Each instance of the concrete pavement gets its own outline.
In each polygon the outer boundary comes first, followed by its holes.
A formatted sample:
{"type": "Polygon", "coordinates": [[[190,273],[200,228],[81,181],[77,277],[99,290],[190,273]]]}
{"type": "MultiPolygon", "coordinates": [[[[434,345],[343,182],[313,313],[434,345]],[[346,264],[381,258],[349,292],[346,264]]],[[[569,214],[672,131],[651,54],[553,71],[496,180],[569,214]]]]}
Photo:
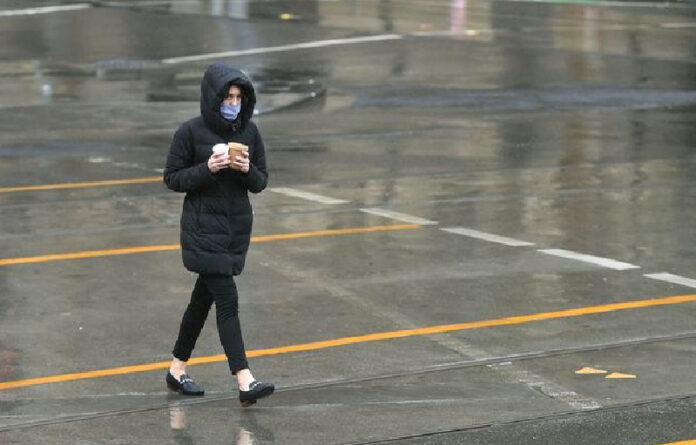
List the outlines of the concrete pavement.
{"type": "Polygon", "coordinates": [[[0,443],[62,443],[404,444],[585,443],[659,445],[696,439],[693,426],[696,273],[694,269],[694,11],[691,4],[437,1],[169,2],[55,2],[64,9],[45,10],[46,2],[0,2],[0,33],[0,286],[0,443]],[[195,277],[184,270],[176,247],[181,199],[158,180],[175,126],[198,111],[196,88],[206,64],[220,58],[245,67],[260,88],[259,124],[269,155],[271,187],[253,199],[256,227],[245,273],[238,279],[242,324],[253,370],[260,379],[277,382],[278,393],[249,410],[240,408],[211,319],[201,335],[190,372],[207,389],[204,399],[186,399],[165,390],[164,370],[195,277]]]}

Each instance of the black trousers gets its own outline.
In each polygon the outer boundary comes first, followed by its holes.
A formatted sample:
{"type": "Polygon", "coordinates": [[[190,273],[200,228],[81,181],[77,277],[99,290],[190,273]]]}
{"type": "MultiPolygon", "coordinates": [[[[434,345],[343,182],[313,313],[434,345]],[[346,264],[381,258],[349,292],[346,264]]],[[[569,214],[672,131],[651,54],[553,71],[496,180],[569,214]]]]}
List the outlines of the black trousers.
{"type": "Polygon", "coordinates": [[[248,367],[238,314],[238,295],[233,276],[229,275],[205,275],[201,274],[196,281],[189,304],[182,318],[179,333],[173,352],[174,358],[188,362],[213,302],[216,306],[216,316],[218,333],[232,374],[248,367]]]}

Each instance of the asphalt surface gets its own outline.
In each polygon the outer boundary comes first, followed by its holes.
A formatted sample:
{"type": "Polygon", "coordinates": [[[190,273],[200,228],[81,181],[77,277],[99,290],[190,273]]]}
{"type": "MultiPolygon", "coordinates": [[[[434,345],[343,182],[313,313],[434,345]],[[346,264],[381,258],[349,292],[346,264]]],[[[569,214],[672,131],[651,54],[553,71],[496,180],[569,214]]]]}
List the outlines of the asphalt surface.
{"type": "Polygon", "coordinates": [[[696,265],[694,210],[696,203],[696,7],[693,3],[609,2],[566,3],[450,0],[220,1],[0,1],[0,444],[451,444],[654,444],[695,443],[696,265]],[[206,397],[189,399],[167,391],[163,376],[195,276],[184,270],[176,247],[182,195],[166,190],[160,179],[171,136],[179,123],[198,113],[198,87],[204,68],[214,60],[228,60],[247,70],[259,90],[257,123],[265,140],[270,168],[270,188],[253,198],[256,225],[245,272],[239,279],[241,321],[254,375],[277,384],[277,394],[243,410],[223,359],[212,315],[198,342],[189,374],[206,387],[206,397]]]}

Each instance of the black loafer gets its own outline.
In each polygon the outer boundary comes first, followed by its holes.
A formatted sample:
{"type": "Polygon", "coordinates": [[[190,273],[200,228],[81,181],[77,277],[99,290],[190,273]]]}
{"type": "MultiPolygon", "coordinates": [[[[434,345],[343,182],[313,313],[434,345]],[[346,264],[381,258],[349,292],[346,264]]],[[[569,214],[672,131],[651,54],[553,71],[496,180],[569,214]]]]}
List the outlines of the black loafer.
{"type": "Polygon", "coordinates": [[[274,384],[254,381],[249,386],[249,391],[239,391],[239,399],[243,407],[247,407],[256,403],[258,399],[270,396],[274,391],[274,384]]]}
{"type": "Polygon", "coordinates": [[[204,390],[201,386],[196,383],[186,374],[181,375],[178,381],[170,372],[167,372],[166,381],[168,388],[174,391],[176,391],[183,395],[192,396],[204,396],[204,390]]]}

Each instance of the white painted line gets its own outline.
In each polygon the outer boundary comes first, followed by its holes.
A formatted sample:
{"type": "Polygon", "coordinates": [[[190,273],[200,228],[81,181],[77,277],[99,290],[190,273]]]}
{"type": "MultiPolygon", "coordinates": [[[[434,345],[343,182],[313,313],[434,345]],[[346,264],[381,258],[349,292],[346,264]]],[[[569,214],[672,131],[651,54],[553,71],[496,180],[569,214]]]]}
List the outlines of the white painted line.
{"type": "Polygon", "coordinates": [[[486,33],[492,32],[491,30],[485,29],[477,30],[479,29],[468,29],[459,31],[449,30],[445,30],[423,31],[418,31],[410,33],[409,35],[419,37],[434,37],[449,36],[453,37],[462,36],[467,36],[471,37],[486,33]]]}
{"type": "Polygon", "coordinates": [[[442,228],[443,231],[455,234],[462,235],[483,240],[506,245],[509,246],[531,246],[535,244],[533,243],[497,235],[460,227],[452,227],[450,228],[442,228]]]}
{"type": "Polygon", "coordinates": [[[211,59],[224,58],[247,55],[262,54],[290,51],[304,49],[321,48],[326,47],[371,42],[403,39],[403,35],[393,34],[388,34],[384,35],[379,35],[340,39],[321,40],[301,43],[269,47],[255,48],[243,50],[212,53],[190,56],[163,59],[161,63],[172,64],[205,60],[211,59]]]}
{"type": "Polygon", "coordinates": [[[200,0],[133,0],[128,2],[122,1],[102,2],[100,5],[112,7],[140,7],[163,6],[189,4],[200,4],[200,0]]]}
{"type": "MultiPolygon", "coordinates": [[[[614,7],[636,7],[668,9],[685,9],[693,6],[686,4],[655,2],[642,2],[614,1],[578,0],[571,3],[575,5],[582,5],[596,7],[603,7],[607,6],[614,7]]],[[[568,4],[568,1],[564,0],[503,0],[509,2],[521,2],[550,3],[548,4],[559,3],[568,4]]]]}
{"type": "Polygon", "coordinates": [[[68,5],[50,6],[20,9],[6,10],[0,10],[0,17],[22,16],[60,12],[78,10],[91,8],[90,4],[81,3],[79,4],[68,5]]]}
{"type": "Polygon", "coordinates": [[[402,213],[379,208],[361,208],[360,211],[366,213],[384,217],[397,220],[414,224],[425,225],[434,225],[438,224],[438,222],[402,213]]]}
{"type": "Polygon", "coordinates": [[[617,270],[623,270],[641,268],[639,266],[610,259],[586,254],[583,254],[571,251],[560,249],[540,249],[539,252],[564,258],[571,259],[594,264],[605,267],[617,270]]]}
{"type": "Polygon", "coordinates": [[[662,28],[673,29],[677,29],[692,28],[696,27],[696,22],[692,22],[692,23],[687,22],[685,23],[664,23],[660,25],[662,28]]]}
{"type": "Polygon", "coordinates": [[[603,406],[596,400],[585,397],[568,388],[546,379],[525,369],[518,364],[505,365],[499,364],[489,365],[489,368],[499,373],[508,381],[515,381],[524,385],[535,391],[541,392],[551,398],[565,403],[578,410],[586,411],[599,409],[603,406]]]}
{"type": "Polygon", "coordinates": [[[291,188],[277,187],[279,188],[270,188],[269,190],[273,192],[299,198],[331,205],[342,204],[347,203],[350,201],[325,196],[309,192],[307,192],[291,188]]]}
{"type": "Polygon", "coordinates": [[[645,277],[653,279],[681,285],[692,288],[696,288],[696,280],[689,278],[664,272],[662,273],[644,274],[645,277]]]}

